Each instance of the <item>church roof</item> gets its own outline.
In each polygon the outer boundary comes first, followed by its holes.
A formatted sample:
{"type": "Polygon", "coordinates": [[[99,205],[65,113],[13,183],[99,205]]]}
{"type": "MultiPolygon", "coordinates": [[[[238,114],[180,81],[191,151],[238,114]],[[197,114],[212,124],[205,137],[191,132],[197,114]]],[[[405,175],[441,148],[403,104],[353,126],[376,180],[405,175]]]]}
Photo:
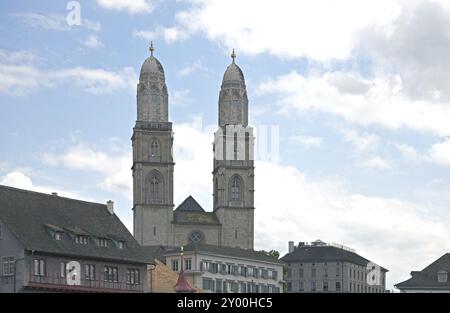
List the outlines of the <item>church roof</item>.
{"type": "Polygon", "coordinates": [[[0,185],[0,219],[26,250],[63,255],[132,262],[137,263],[152,263],[146,257],[138,243],[115,214],[110,214],[105,204],[95,203],[14,188],[0,185]],[[74,239],[78,235],[89,236],[88,244],[77,244],[74,239]],[[99,238],[110,239],[110,244],[106,247],[98,247],[95,240],[99,238]],[[63,235],[61,240],[57,240],[52,236],[56,232],[61,232],[63,235]],[[123,250],[118,247],[118,241],[124,242],[123,250]]]}
{"type": "Polygon", "coordinates": [[[177,210],[184,211],[188,211],[205,212],[205,211],[195,199],[190,195],[175,209],[177,210]]]}
{"type": "Polygon", "coordinates": [[[144,62],[141,68],[141,72],[140,73],[141,77],[144,73],[151,73],[163,75],[161,76],[164,77],[164,70],[161,64],[158,59],[153,56],[149,56],[144,62]]]}
{"type": "Polygon", "coordinates": [[[223,83],[228,82],[237,81],[242,83],[245,84],[245,81],[243,73],[239,66],[237,65],[233,62],[227,68],[224,74],[223,79],[223,83]]]}
{"type": "Polygon", "coordinates": [[[173,223],[178,224],[191,224],[214,225],[221,225],[216,215],[212,212],[206,212],[195,199],[191,196],[189,196],[175,209],[174,214],[174,219],[173,223]]]}
{"type": "Polygon", "coordinates": [[[411,278],[395,285],[396,288],[401,289],[421,289],[450,290],[450,279],[447,278],[447,282],[438,282],[438,273],[441,272],[445,273],[450,274],[450,253],[447,253],[421,271],[411,271],[411,278]]]}

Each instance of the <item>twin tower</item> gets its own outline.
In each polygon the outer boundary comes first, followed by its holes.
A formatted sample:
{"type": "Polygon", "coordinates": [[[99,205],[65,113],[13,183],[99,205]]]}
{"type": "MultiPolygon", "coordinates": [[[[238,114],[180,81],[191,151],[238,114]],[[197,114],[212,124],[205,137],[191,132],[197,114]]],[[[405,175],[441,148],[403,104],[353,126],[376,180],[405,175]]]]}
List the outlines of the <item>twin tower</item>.
{"type": "Polygon", "coordinates": [[[219,97],[218,129],[214,135],[213,157],[213,211],[205,211],[190,195],[174,211],[174,185],[173,176],[175,163],[173,159],[172,150],[174,138],[172,130],[172,123],[168,121],[168,94],[163,67],[153,55],[154,49],[152,44],[150,50],[151,54],[142,65],[137,90],[137,118],[132,137],[133,153],[133,188],[134,236],[141,245],[183,246],[189,243],[204,244],[252,249],[254,244],[254,140],[252,128],[248,127],[248,100],[243,72],[235,63],[236,56],[233,49],[231,64],[227,68],[224,74],[219,97]]]}

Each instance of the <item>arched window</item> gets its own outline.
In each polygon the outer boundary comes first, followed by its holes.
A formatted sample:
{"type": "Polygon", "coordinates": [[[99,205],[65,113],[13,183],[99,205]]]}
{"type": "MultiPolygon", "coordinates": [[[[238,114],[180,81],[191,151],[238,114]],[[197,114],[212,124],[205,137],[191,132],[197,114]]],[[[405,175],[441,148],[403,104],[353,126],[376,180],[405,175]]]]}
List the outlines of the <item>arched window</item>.
{"type": "Polygon", "coordinates": [[[153,177],[151,181],[150,194],[151,192],[151,199],[159,199],[159,181],[157,177],[153,177]]]}
{"type": "Polygon", "coordinates": [[[155,170],[150,173],[147,176],[145,180],[145,195],[146,203],[162,203],[164,198],[163,193],[164,188],[163,179],[162,175],[157,171],[155,170]]]}
{"type": "Polygon", "coordinates": [[[231,186],[231,200],[233,201],[237,201],[241,200],[241,189],[242,185],[241,178],[237,175],[236,175],[232,177],[231,186]]]}
{"type": "Polygon", "coordinates": [[[159,156],[159,144],[157,140],[155,140],[151,143],[151,147],[150,149],[151,155],[152,157],[157,156],[159,156]]]}

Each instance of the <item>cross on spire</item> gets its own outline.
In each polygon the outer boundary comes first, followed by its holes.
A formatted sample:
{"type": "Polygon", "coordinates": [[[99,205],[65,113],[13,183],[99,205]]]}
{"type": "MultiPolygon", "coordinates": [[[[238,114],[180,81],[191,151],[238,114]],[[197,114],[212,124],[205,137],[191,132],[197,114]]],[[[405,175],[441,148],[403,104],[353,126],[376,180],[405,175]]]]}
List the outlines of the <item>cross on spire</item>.
{"type": "Polygon", "coordinates": [[[153,56],[153,51],[156,49],[153,47],[153,43],[152,40],[149,48],[150,53],[151,51],[151,56],[153,56]]]}
{"type": "Polygon", "coordinates": [[[235,63],[236,53],[235,54],[235,49],[233,48],[232,52],[231,57],[233,61],[231,62],[235,63]]]}

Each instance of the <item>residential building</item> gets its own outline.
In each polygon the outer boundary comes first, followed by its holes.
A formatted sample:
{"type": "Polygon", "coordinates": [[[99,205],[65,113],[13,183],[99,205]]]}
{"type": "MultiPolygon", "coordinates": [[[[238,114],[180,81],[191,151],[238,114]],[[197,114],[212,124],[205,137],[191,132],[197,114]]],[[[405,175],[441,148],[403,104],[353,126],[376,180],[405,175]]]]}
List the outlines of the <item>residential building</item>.
{"type": "Polygon", "coordinates": [[[216,293],[279,293],[283,291],[283,265],[277,258],[270,256],[263,252],[259,252],[250,250],[212,245],[198,244],[190,244],[184,247],[184,251],[183,264],[181,264],[180,249],[173,249],[166,252],[166,263],[173,271],[178,272],[183,268],[185,276],[191,285],[201,289],[205,292],[216,293]]]}
{"type": "Polygon", "coordinates": [[[148,292],[147,279],[147,259],[138,243],[115,214],[113,203],[103,204],[71,199],[52,194],[39,193],[0,185],[0,259],[1,263],[0,280],[0,292],[148,292]]]}
{"type": "Polygon", "coordinates": [[[386,274],[388,270],[370,261],[359,255],[352,249],[336,244],[327,244],[319,240],[309,244],[301,241],[296,247],[293,242],[289,242],[289,253],[279,259],[284,262],[286,266],[286,291],[292,293],[326,292],[365,293],[382,293],[386,292],[386,274]]]}
{"type": "Polygon", "coordinates": [[[450,293],[450,281],[449,277],[450,269],[450,253],[447,253],[420,271],[411,271],[411,278],[395,285],[395,287],[403,293],[450,293]]]}

